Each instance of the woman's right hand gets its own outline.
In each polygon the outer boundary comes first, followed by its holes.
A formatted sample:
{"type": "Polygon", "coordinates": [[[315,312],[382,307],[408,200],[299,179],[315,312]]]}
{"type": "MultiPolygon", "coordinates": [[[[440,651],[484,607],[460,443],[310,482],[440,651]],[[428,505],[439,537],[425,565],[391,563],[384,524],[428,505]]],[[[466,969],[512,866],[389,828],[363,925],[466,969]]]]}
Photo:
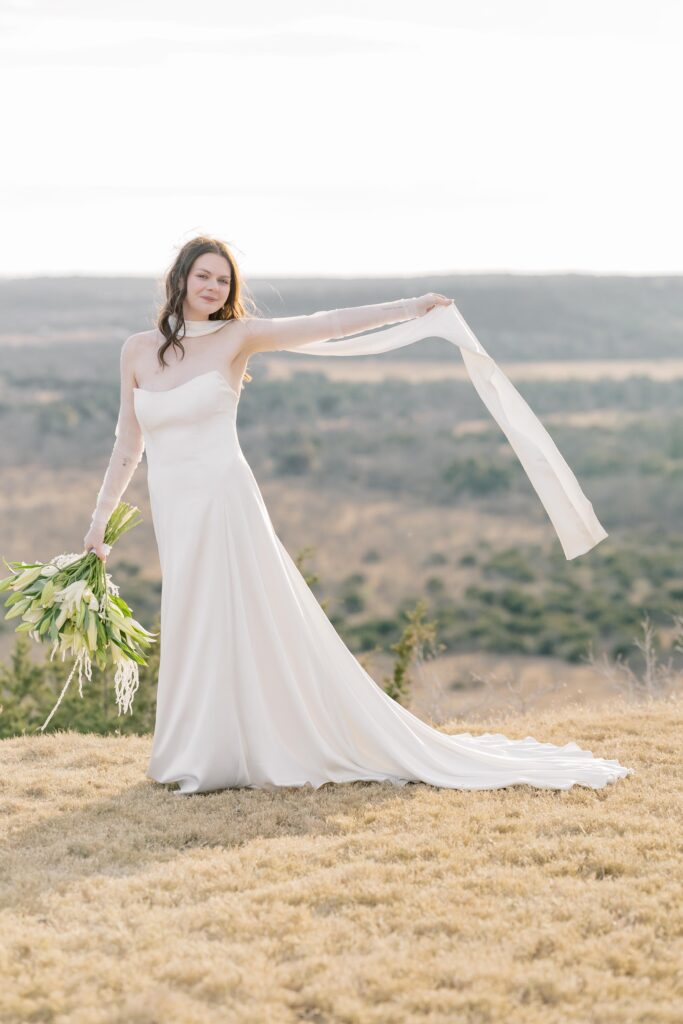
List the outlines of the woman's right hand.
{"type": "Polygon", "coordinates": [[[454,300],[438,293],[428,293],[418,297],[417,302],[419,311],[417,315],[419,316],[423,315],[439,305],[448,305],[453,304],[454,300]]]}
{"type": "Polygon", "coordinates": [[[104,528],[94,525],[89,530],[85,536],[83,541],[85,553],[93,550],[98,557],[104,562],[111,550],[111,545],[104,543],[104,528]]]}

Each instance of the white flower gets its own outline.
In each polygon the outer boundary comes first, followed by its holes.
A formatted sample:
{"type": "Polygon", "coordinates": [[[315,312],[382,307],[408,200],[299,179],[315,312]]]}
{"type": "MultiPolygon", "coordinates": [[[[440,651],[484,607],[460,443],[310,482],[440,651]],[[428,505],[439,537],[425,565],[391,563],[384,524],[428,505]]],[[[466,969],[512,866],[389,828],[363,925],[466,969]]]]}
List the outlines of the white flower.
{"type": "Polygon", "coordinates": [[[97,607],[97,602],[95,596],[84,579],[80,579],[74,581],[61,590],[57,591],[54,596],[55,602],[62,604],[67,613],[67,617],[71,615],[77,610],[79,605],[84,601],[90,602],[91,598],[95,599],[95,607],[97,607]]]}
{"type": "Polygon", "coordinates": [[[22,589],[35,581],[41,574],[42,566],[37,566],[39,567],[24,570],[13,583],[13,590],[22,589]]]}
{"type": "Polygon", "coordinates": [[[49,564],[55,565],[59,570],[73,563],[84,556],[82,553],[78,554],[69,553],[71,554],[60,554],[51,559],[49,564]]]}

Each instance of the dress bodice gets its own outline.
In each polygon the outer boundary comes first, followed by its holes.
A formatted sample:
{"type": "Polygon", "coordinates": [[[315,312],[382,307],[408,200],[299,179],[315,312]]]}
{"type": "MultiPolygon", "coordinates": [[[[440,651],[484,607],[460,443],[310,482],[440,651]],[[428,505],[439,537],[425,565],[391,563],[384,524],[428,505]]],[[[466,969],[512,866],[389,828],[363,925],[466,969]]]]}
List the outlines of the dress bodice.
{"type": "Polygon", "coordinates": [[[225,466],[231,455],[240,452],[236,428],[236,414],[239,396],[220,370],[208,370],[175,387],[161,391],[153,391],[140,388],[134,389],[135,412],[144,437],[149,473],[155,473],[166,468],[174,474],[183,474],[195,469],[201,474],[214,473],[225,466]]]}

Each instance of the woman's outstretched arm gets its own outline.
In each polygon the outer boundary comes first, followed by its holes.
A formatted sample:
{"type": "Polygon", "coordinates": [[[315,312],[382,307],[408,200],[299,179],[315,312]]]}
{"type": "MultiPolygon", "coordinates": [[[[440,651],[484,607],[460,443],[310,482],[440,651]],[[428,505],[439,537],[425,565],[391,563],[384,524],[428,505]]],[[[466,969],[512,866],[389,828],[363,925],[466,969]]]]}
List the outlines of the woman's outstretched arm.
{"type": "Polygon", "coordinates": [[[297,316],[273,318],[249,318],[244,321],[244,341],[240,347],[242,352],[247,355],[260,351],[288,349],[295,345],[341,338],[378,327],[403,321],[422,315],[441,300],[445,303],[452,301],[435,293],[429,293],[424,296],[366,305],[336,309],[297,316]]]}
{"type": "Polygon", "coordinates": [[[105,529],[109,518],[121,499],[142,457],[144,449],[144,440],[133,405],[135,381],[133,367],[135,344],[135,334],[126,340],[122,347],[120,361],[120,407],[115,433],[116,439],[92,515],[91,524],[83,543],[86,551],[92,548],[99,557],[104,559],[111,548],[103,542],[105,529]]]}

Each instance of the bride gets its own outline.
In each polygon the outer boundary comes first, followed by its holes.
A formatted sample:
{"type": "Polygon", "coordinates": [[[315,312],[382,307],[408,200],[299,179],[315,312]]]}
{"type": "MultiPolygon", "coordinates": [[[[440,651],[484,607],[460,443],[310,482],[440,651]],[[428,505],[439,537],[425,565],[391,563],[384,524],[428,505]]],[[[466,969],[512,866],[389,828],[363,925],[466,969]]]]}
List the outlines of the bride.
{"type": "Polygon", "coordinates": [[[238,266],[225,242],[202,235],[183,245],[165,278],[165,301],[153,330],[133,334],[123,342],[120,360],[120,406],[112,452],[83,545],[106,561],[105,527],[145,452],[150,505],[162,576],[159,668],[155,727],[147,776],[158,783],[177,784],[182,795],[234,787],[265,788],[319,786],[360,780],[389,782],[399,787],[413,781],[455,789],[491,789],[522,784],[551,789],[568,789],[574,784],[600,789],[633,771],[569,742],[562,746],[495,733],[450,735],[432,727],[390,698],[345,646],[275,532],[258,485],[240,446],[235,418],[252,353],[285,350],[321,355],[351,355],[383,351],[429,336],[444,336],[461,347],[472,380],[515,448],[570,557],[587,550],[606,536],[573,475],[539,422],[460,318],[452,299],[437,293],[298,316],[265,318],[248,311],[238,266]],[[352,339],[348,336],[392,324],[400,326],[352,339]]]}

